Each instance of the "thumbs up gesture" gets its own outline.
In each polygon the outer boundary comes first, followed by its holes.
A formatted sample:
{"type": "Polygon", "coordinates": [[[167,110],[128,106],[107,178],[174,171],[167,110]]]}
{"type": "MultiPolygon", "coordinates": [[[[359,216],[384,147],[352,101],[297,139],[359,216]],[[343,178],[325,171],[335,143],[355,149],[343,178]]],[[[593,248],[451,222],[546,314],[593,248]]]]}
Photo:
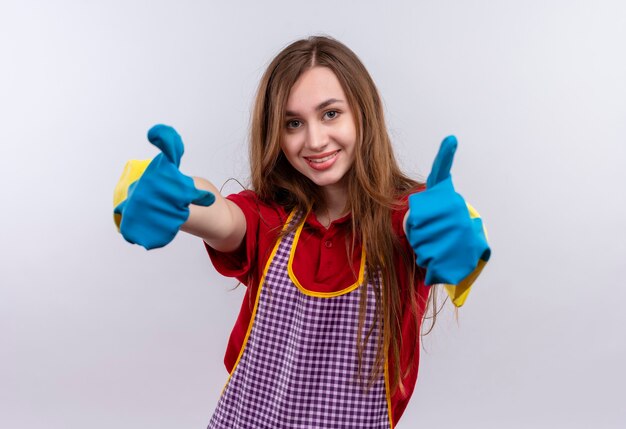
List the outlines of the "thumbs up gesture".
{"type": "Polygon", "coordinates": [[[443,140],[428,177],[425,191],[411,195],[409,199],[409,209],[405,223],[405,228],[407,239],[415,251],[417,264],[426,270],[425,285],[439,284],[458,285],[465,282],[469,279],[474,280],[490,256],[490,251],[479,214],[455,191],[451,178],[450,171],[457,146],[457,140],[453,135],[443,140]]]}
{"type": "Polygon", "coordinates": [[[149,130],[147,139],[161,151],[151,162],[133,160],[128,162],[114,192],[114,219],[122,236],[129,242],[140,245],[147,249],[162,247],[172,241],[180,228],[189,216],[189,204],[208,206],[214,203],[216,197],[210,192],[196,189],[192,178],[182,174],[179,170],[180,160],[184,152],[184,148],[181,138],[174,128],[164,125],[156,125],[149,130]]]}

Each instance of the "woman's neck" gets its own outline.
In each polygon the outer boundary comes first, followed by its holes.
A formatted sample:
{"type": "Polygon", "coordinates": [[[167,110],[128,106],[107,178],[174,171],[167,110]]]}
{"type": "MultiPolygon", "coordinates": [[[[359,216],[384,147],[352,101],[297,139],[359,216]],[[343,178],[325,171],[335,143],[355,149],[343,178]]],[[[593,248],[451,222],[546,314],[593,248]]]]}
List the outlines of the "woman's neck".
{"type": "Polygon", "coordinates": [[[347,215],[347,187],[343,186],[327,186],[323,188],[325,199],[325,205],[315,210],[315,214],[319,222],[324,226],[328,228],[333,221],[347,215]]]}

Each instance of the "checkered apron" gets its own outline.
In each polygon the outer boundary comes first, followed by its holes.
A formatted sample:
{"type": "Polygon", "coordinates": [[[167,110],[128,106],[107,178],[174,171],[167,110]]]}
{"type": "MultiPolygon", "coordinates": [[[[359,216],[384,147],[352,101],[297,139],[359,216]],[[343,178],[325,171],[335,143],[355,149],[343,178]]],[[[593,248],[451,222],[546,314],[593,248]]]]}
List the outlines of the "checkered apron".
{"type": "MultiPolygon", "coordinates": [[[[288,271],[288,260],[294,241],[295,231],[284,237],[278,244],[259,289],[259,296],[248,337],[239,360],[232,372],[207,429],[239,428],[243,429],[346,428],[373,429],[390,428],[390,424],[385,381],[383,375],[370,387],[366,388],[376,353],[376,343],[380,331],[375,328],[363,354],[361,377],[357,376],[357,337],[360,288],[335,297],[317,297],[303,293],[291,280],[288,271]]],[[[367,283],[367,310],[363,336],[375,321],[375,297],[372,285],[367,283]]],[[[291,222],[299,222],[297,214],[291,222]]]]}

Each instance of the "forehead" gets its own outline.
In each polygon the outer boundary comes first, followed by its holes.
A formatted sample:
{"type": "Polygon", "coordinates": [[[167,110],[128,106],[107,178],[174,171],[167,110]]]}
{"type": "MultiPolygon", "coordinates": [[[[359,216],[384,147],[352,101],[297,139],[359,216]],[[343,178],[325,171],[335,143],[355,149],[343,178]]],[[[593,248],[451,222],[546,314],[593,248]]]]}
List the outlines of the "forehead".
{"type": "Polygon", "coordinates": [[[309,110],[330,99],[336,99],[347,103],[345,94],[341,85],[338,79],[333,71],[326,67],[316,66],[304,72],[293,85],[291,89],[287,100],[286,109],[292,111],[309,110]]]}

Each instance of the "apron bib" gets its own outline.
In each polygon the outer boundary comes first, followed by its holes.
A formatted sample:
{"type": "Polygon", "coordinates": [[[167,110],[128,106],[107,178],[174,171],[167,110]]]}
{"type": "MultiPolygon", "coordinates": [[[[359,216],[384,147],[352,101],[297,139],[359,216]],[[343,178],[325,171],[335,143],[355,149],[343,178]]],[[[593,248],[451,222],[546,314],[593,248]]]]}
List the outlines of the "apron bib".
{"type": "MultiPolygon", "coordinates": [[[[251,429],[340,428],[379,429],[390,428],[390,405],[386,377],[381,376],[368,388],[369,375],[375,360],[377,341],[380,331],[376,327],[364,349],[361,376],[358,375],[357,340],[359,305],[361,291],[357,284],[335,294],[317,294],[304,289],[290,271],[290,264],[302,226],[283,237],[276,245],[267,265],[260,285],[247,337],[207,429],[251,429]]],[[[367,287],[367,308],[363,336],[375,322],[375,296],[371,282],[367,287]]],[[[292,213],[286,225],[300,221],[300,216],[292,213]]],[[[361,279],[364,265],[362,254],[361,279]]]]}

